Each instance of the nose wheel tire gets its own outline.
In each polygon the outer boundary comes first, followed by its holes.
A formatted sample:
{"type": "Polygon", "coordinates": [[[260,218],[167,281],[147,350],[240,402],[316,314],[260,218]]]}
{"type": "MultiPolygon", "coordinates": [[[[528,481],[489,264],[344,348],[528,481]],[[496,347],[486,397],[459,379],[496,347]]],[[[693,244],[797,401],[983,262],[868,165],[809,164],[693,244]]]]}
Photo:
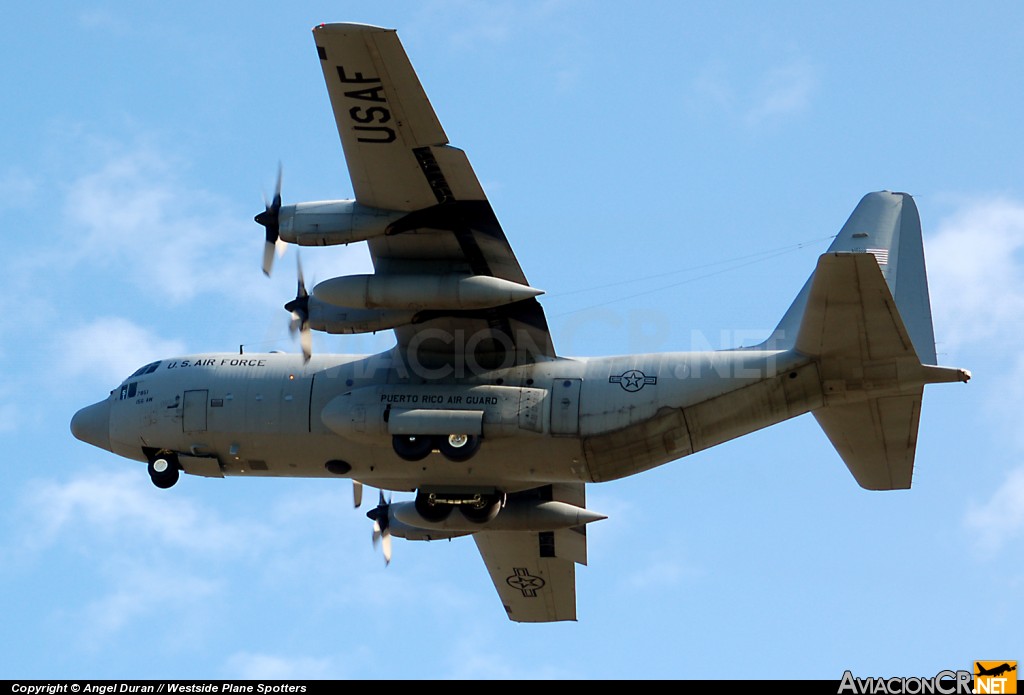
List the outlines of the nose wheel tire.
{"type": "Polygon", "coordinates": [[[161,489],[167,489],[171,487],[178,481],[180,474],[179,467],[176,460],[171,457],[158,457],[149,462],[148,469],[149,474],[154,485],[161,489]]]}
{"type": "Polygon", "coordinates": [[[475,435],[459,434],[452,434],[445,437],[440,437],[437,443],[437,447],[444,456],[451,461],[460,462],[469,460],[476,453],[480,446],[480,437],[475,435]]]}

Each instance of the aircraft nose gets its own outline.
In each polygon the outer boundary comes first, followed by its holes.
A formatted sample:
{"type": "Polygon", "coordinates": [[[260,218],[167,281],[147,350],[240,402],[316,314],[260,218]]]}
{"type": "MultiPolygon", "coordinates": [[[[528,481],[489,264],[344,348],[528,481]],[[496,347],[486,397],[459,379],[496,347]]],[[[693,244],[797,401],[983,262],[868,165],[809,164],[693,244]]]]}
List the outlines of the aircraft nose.
{"type": "Polygon", "coordinates": [[[78,439],[97,447],[110,451],[110,401],[108,399],[80,409],[73,417],[71,423],[72,434],[78,439]]]}

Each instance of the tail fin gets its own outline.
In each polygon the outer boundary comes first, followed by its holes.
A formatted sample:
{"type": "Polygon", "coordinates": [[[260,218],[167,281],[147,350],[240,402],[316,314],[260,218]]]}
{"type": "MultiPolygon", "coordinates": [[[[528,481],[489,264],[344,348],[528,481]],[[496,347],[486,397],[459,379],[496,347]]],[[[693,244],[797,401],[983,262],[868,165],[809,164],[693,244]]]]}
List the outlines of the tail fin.
{"type": "MultiPolygon", "coordinates": [[[[883,191],[865,195],[826,252],[871,253],[876,259],[902,318],[917,354],[923,364],[937,364],[927,282],[920,219],[916,205],[909,194],[883,191]]],[[[775,345],[786,348],[793,347],[804,312],[813,278],[812,274],[776,329],[772,339],[775,345]]]]}
{"type": "Polygon", "coordinates": [[[967,371],[934,366],[936,357],[919,216],[912,198],[908,194],[881,192],[863,198],[772,335],[776,344],[816,359],[826,406],[813,413],[860,486],[880,490],[910,488],[924,384],[970,379],[967,371]]]}

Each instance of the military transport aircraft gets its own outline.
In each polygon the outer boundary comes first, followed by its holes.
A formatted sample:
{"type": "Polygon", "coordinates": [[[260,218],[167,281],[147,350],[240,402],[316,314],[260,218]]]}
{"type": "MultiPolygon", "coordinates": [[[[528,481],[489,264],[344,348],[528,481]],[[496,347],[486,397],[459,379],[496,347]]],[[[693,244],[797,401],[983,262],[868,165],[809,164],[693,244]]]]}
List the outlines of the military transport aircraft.
{"type": "Polygon", "coordinates": [[[199,476],[294,476],[353,479],[357,506],[365,483],[381,490],[378,506],[368,514],[390,560],[392,536],[418,541],[473,535],[509,618],[535,622],[576,619],[575,563],[587,563],[587,524],[606,517],[585,507],[585,485],[632,475],[811,411],[862,488],[876,490],[910,488],[924,384],[969,380],[967,371],[937,366],[919,217],[914,201],[907,193],[873,192],[863,198],[771,336],[757,347],[710,352],[567,358],[557,355],[536,290],[529,284],[464,152],[450,145],[394,30],[355,24],[318,25],[312,32],[355,192],[355,199],[282,205],[280,189],[255,220],[265,227],[264,271],[269,274],[276,245],[317,246],[367,241],[376,272],[325,280],[307,292],[300,273],[297,296],[285,306],[302,338],[303,354],[202,354],[160,360],[139,368],[103,400],[77,412],[70,426],[76,438],[147,465],[156,486],[170,488],[183,472],[199,476]],[[350,335],[393,328],[398,344],[377,356],[310,355],[310,330],[350,335]],[[414,501],[388,502],[383,490],[416,492],[414,501]]]}

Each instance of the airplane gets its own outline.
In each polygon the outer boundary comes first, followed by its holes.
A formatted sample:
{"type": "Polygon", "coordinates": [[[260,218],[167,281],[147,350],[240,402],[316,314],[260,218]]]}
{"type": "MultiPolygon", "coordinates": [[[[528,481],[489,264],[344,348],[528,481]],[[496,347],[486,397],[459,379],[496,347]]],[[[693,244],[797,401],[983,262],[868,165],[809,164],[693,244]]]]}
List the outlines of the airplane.
{"type": "Polygon", "coordinates": [[[998,677],[1016,669],[1016,665],[1011,666],[1007,661],[997,666],[990,669],[987,669],[981,666],[981,662],[976,662],[976,676],[987,676],[998,677]]]}
{"type": "Polygon", "coordinates": [[[714,351],[573,358],[558,355],[536,289],[527,280],[464,151],[451,146],[394,30],[359,24],[321,24],[312,32],[355,194],[355,199],[282,204],[280,170],[273,199],[254,219],[265,228],[263,271],[269,276],[278,247],[368,243],[374,273],[326,279],[307,292],[300,266],[296,296],[286,305],[303,354],[215,353],[166,358],[140,367],[101,401],[77,411],[70,424],[75,438],[146,465],[156,487],[173,487],[182,472],[202,477],[298,477],[351,479],[357,507],[365,484],[379,489],[378,505],[368,513],[388,563],[392,537],[421,541],[473,536],[509,619],[520,622],[576,621],[575,564],[587,564],[587,526],[607,517],[586,507],[586,485],[634,475],[805,413],[812,412],[859,485],[870,490],[907,489],[911,484],[924,385],[969,380],[969,371],[937,365],[919,213],[910,194],[882,191],[864,196],[770,336],[758,346],[714,351]],[[313,355],[311,330],[341,335],[394,330],[396,346],[376,355],[313,355]],[[416,493],[413,501],[386,500],[383,491],[416,493]]]}

